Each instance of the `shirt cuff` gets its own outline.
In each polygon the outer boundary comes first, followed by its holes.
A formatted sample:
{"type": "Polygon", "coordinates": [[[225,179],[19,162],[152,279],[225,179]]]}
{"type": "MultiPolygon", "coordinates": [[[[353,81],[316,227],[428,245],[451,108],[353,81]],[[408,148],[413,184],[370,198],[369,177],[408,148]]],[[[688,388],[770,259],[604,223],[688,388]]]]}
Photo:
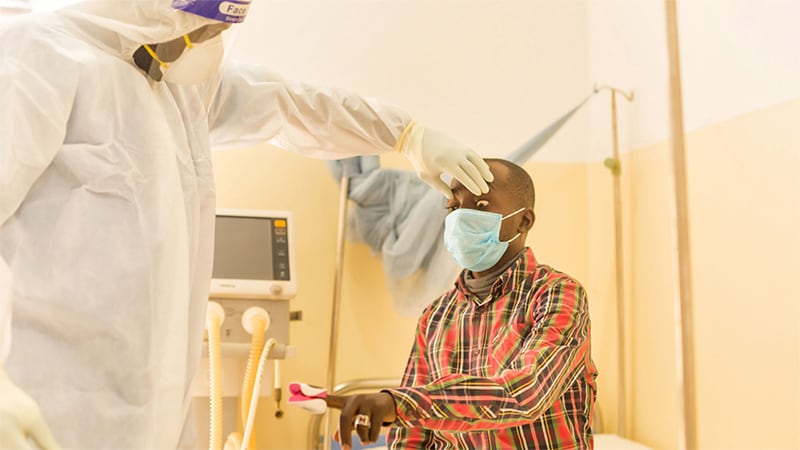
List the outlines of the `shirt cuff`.
{"type": "Polygon", "coordinates": [[[423,389],[409,387],[405,388],[397,388],[387,389],[383,391],[388,393],[394,398],[396,417],[394,424],[404,428],[409,428],[419,426],[420,422],[431,417],[429,413],[432,405],[430,398],[423,389]]]}

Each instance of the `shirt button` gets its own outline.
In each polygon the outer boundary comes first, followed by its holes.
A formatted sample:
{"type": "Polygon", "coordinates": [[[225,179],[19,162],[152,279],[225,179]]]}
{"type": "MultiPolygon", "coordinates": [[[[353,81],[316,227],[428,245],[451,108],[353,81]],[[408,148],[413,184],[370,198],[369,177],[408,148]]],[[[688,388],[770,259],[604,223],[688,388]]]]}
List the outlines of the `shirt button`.
{"type": "Polygon", "coordinates": [[[480,351],[479,349],[475,349],[473,352],[474,356],[478,356],[480,355],[480,351]]]}

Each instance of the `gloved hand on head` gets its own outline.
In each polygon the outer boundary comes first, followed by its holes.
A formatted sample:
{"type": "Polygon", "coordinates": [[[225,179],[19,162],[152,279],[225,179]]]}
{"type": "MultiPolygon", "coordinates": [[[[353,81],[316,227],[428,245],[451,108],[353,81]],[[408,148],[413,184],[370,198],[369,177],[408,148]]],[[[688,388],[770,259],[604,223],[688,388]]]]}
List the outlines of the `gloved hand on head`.
{"type": "Polygon", "coordinates": [[[43,450],[54,450],[59,448],[42,416],[38,406],[32,398],[11,382],[2,367],[0,365],[0,448],[7,449],[30,449],[29,438],[43,450]]]}
{"type": "Polygon", "coordinates": [[[445,173],[456,179],[476,196],[489,191],[488,183],[492,182],[494,178],[488,166],[481,156],[474,151],[444,134],[433,129],[423,127],[412,122],[403,133],[395,148],[406,156],[411,162],[419,177],[433,188],[443,193],[449,200],[452,196],[452,192],[448,184],[441,180],[441,174],[445,173]]]}

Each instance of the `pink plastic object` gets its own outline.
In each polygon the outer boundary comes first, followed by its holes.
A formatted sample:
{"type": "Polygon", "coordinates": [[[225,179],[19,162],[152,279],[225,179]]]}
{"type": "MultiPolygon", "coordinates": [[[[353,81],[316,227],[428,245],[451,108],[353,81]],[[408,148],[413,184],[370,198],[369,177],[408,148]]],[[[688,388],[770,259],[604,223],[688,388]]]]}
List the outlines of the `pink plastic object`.
{"type": "Polygon", "coordinates": [[[327,396],[327,390],[322,388],[314,387],[304,383],[296,382],[289,383],[289,395],[288,403],[298,406],[314,414],[323,414],[327,409],[327,404],[325,400],[327,396]]]}

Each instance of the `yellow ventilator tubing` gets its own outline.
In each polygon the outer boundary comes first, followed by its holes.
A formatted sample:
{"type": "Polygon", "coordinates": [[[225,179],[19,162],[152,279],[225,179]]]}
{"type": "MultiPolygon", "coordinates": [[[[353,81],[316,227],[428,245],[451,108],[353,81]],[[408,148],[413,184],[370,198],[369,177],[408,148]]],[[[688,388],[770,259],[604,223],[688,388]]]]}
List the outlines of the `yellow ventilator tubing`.
{"type": "Polygon", "coordinates": [[[252,436],[254,432],[254,424],[256,411],[259,398],[259,392],[258,387],[260,386],[264,368],[270,351],[277,345],[277,341],[273,338],[269,338],[266,342],[260,356],[254,384],[257,388],[252,390],[250,406],[244,431],[243,442],[241,450],[248,450],[253,441],[252,436]]]}
{"type": "Polygon", "coordinates": [[[210,301],[207,308],[206,327],[208,334],[209,376],[209,400],[210,404],[209,439],[209,446],[210,450],[220,450],[222,447],[222,405],[221,372],[220,331],[222,321],[224,320],[224,311],[218,303],[210,301]]]}
{"type": "MultiPolygon", "coordinates": [[[[247,310],[243,316],[243,325],[245,330],[252,333],[250,352],[247,363],[240,402],[240,413],[242,426],[245,426],[249,415],[253,393],[259,386],[255,385],[257,371],[261,354],[264,348],[265,340],[265,333],[269,325],[269,315],[262,308],[252,308],[247,310]]],[[[255,433],[251,433],[250,438],[247,442],[242,442],[243,446],[255,448],[255,433]]]]}

